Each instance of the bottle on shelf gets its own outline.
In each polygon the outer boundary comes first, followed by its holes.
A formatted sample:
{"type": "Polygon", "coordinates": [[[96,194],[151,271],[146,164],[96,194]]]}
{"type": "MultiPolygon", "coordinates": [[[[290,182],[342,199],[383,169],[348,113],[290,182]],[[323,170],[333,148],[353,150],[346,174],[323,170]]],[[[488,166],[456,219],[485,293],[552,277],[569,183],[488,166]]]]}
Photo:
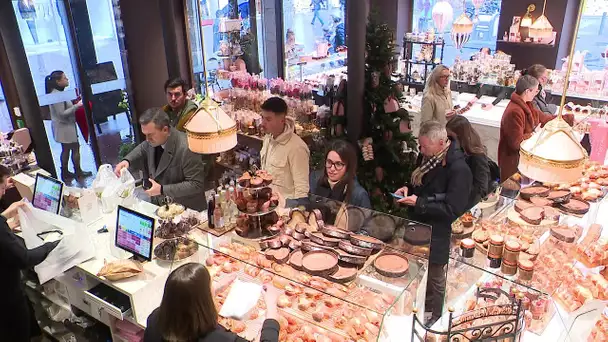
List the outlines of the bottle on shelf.
{"type": "Polygon", "coordinates": [[[216,229],[220,229],[224,227],[223,215],[222,211],[221,204],[220,194],[216,194],[215,193],[214,198],[215,205],[213,213],[214,224],[216,229]]]}
{"type": "Polygon", "coordinates": [[[229,187],[229,192],[231,200],[229,202],[229,206],[230,224],[236,224],[237,216],[238,218],[239,213],[238,209],[236,205],[236,196],[234,187],[230,186],[232,187],[229,187]]]}
{"type": "Polygon", "coordinates": [[[215,201],[214,192],[212,191],[209,196],[207,206],[208,226],[211,229],[215,229],[214,214],[215,205],[215,201]]]}

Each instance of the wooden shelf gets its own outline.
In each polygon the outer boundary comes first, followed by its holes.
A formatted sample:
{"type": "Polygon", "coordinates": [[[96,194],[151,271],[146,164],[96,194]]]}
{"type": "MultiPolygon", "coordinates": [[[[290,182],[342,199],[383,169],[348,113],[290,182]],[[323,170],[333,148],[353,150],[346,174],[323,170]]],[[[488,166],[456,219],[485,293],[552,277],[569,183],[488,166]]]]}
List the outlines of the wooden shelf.
{"type": "Polygon", "coordinates": [[[528,42],[514,42],[501,40],[497,40],[497,43],[507,44],[523,46],[530,47],[549,48],[554,48],[557,46],[550,44],[543,44],[528,42]]]}

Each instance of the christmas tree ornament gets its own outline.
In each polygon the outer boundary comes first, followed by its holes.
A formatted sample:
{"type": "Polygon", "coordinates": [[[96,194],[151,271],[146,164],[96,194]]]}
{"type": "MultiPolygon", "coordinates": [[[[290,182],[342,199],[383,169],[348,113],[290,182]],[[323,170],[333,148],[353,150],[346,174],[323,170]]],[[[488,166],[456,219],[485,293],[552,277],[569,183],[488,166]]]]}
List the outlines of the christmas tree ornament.
{"type": "Polygon", "coordinates": [[[393,113],[399,110],[399,105],[397,101],[394,97],[390,96],[384,101],[384,109],[385,113],[393,113]]]}
{"type": "MultiPolygon", "coordinates": [[[[409,120],[401,119],[399,125],[399,132],[403,134],[408,133],[412,132],[411,128],[411,124],[409,120]]],[[[403,142],[406,146],[405,142],[403,142]]]]}
{"type": "Polygon", "coordinates": [[[363,139],[358,142],[361,149],[364,161],[370,161],[374,159],[373,148],[373,142],[372,138],[367,138],[363,139]]]}
{"type": "Polygon", "coordinates": [[[452,21],[453,17],[453,10],[452,6],[449,2],[445,1],[439,1],[433,6],[432,13],[432,18],[436,29],[438,33],[442,34],[447,24],[452,21]]]}
{"type": "Polygon", "coordinates": [[[375,71],[371,73],[371,84],[372,88],[376,88],[379,86],[380,80],[380,72],[376,71],[375,71]]]}

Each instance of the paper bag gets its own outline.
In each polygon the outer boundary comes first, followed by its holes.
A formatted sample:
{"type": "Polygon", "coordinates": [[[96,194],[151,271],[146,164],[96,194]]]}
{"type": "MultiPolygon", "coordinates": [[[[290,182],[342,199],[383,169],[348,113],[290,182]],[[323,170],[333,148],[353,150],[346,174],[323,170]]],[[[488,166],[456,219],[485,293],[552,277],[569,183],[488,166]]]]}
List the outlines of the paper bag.
{"type": "Polygon", "coordinates": [[[55,249],[51,251],[45,260],[34,268],[41,284],[60,275],[67,270],[89,259],[95,257],[95,249],[88,232],[83,225],[75,221],[35,208],[28,202],[29,212],[19,209],[18,213],[25,242],[28,249],[32,249],[42,245],[44,236],[40,237],[38,234],[55,230],[61,231],[62,235],[61,240],[55,249]]]}

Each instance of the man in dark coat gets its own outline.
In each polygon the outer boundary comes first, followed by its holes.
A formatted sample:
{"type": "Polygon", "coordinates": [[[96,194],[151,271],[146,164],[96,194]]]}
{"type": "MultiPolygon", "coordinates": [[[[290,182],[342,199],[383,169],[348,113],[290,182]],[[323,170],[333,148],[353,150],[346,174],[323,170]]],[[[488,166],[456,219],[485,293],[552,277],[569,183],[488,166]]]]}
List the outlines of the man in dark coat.
{"type": "Polygon", "coordinates": [[[446,269],[448,264],[452,222],[466,211],[472,186],[472,175],[457,140],[448,138],[446,130],[441,124],[435,121],[428,121],[421,126],[419,135],[420,153],[417,163],[417,167],[412,174],[411,184],[397,190],[396,194],[404,197],[398,202],[411,207],[410,219],[432,225],[432,235],[430,251],[426,301],[425,308],[427,312],[432,312],[431,323],[437,320],[441,315],[445,293],[446,269]]]}

